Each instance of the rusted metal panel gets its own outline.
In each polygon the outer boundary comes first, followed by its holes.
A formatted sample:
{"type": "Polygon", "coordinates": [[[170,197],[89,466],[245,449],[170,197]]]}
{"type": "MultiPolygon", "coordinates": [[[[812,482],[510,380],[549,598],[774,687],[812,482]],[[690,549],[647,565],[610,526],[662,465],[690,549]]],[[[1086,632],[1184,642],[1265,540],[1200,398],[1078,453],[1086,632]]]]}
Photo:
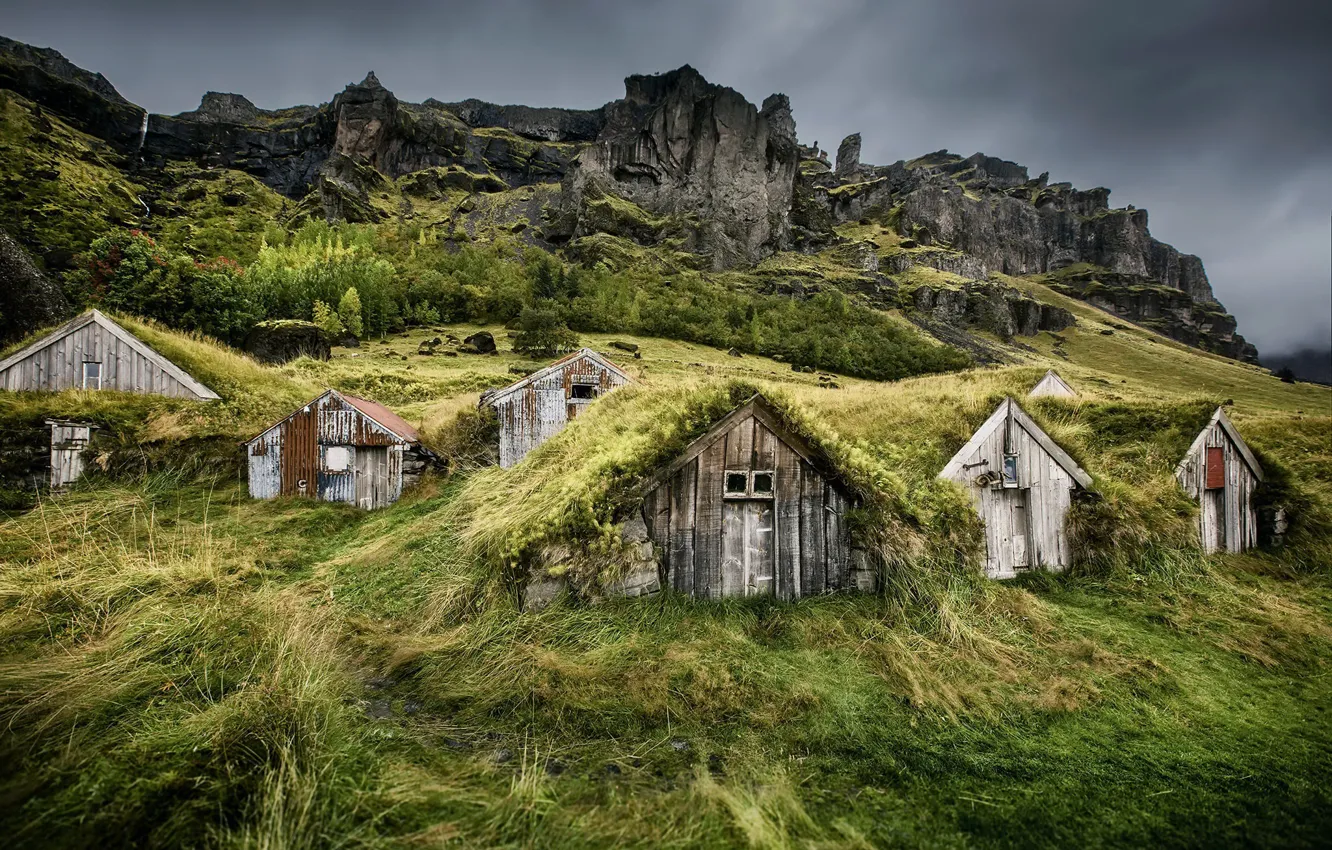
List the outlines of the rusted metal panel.
{"type": "Polygon", "coordinates": [[[403,485],[403,451],[408,445],[419,445],[402,434],[415,435],[416,431],[375,403],[328,391],[248,443],[251,496],[270,499],[279,495],[312,497],[327,501],[353,503],[369,508],[383,507],[399,499],[403,485]]]}
{"type": "Polygon", "coordinates": [[[596,353],[583,349],[506,388],[484,396],[481,403],[495,408],[500,428],[500,466],[507,468],[517,463],[528,453],[558,433],[599,397],[628,381],[627,375],[596,353]]]}

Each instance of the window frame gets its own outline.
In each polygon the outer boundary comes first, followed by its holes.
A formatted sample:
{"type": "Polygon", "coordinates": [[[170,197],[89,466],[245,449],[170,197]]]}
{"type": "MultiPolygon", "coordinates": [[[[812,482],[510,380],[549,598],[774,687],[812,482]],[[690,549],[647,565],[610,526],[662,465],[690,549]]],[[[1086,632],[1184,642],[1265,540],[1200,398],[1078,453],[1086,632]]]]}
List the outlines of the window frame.
{"type": "Polygon", "coordinates": [[[102,362],[98,361],[84,360],[81,365],[82,389],[93,389],[100,390],[103,384],[102,367],[102,362]],[[88,368],[90,365],[96,367],[96,387],[89,387],[89,383],[90,377],[88,368]]]}
{"type": "Polygon", "coordinates": [[[1018,462],[1019,454],[1015,452],[1005,452],[1002,459],[1000,472],[1001,482],[1001,487],[1006,489],[1021,488],[1021,483],[1018,471],[1018,462]],[[1010,460],[1012,472],[1011,477],[1009,472],[1010,466],[1010,460]]]}
{"type": "Polygon", "coordinates": [[[723,473],[723,499],[748,499],[775,500],[777,479],[775,469],[725,469],[723,473]],[[769,476],[772,486],[770,490],[764,491],[755,490],[755,478],[762,475],[769,476]],[[733,490],[730,486],[732,476],[744,476],[745,485],[743,490],[733,490]]]}
{"type": "Polygon", "coordinates": [[[352,464],[352,452],[350,446],[342,445],[329,445],[324,448],[323,471],[327,473],[342,474],[350,471],[352,464]],[[341,466],[335,468],[331,461],[332,453],[338,451],[343,461],[341,466]]]}
{"type": "Polygon", "coordinates": [[[599,384],[588,381],[574,381],[570,383],[569,398],[570,401],[594,401],[599,397],[600,389],[599,384]],[[578,388],[586,388],[590,394],[585,396],[581,396],[577,394],[578,388]]]}

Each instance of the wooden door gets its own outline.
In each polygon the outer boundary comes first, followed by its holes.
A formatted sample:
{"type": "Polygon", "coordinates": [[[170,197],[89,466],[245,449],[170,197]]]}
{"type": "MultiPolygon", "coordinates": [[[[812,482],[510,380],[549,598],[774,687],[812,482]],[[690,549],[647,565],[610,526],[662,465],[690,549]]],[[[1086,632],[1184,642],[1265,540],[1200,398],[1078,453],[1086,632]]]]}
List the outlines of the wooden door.
{"type": "Polygon", "coordinates": [[[1227,490],[1223,487],[1216,489],[1207,489],[1203,491],[1200,520],[1204,553],[1211,553],[1225,550],[1227,545],[1226,532],[1227,518],[1226,501],[1227,490]]]}
{"type": "Polygon", "coordinates": [[[1029,524],[1027,506],[1026,490],[1008,490],[1007,494],[1010,502],[1011,540],[1012,566],[1016,569],[1026,568],[1030,566],[1029,544],[1029,524]]]}
{"type": "Polygon", "coordinates": [[[385,447],[358,447],[355,456],[355,504],[364,509],[374,509],[386,506],[390,503],[390,491],[388,474],[389,462],[389,449],[385,447]]]}
{"type": "Polygon", "coordinates": [[[774,514],[772,501],[764,499],[726,500],[723,509],[722,561],[722,596],[769,595],[775,593],[775,577],[774,514]]]}

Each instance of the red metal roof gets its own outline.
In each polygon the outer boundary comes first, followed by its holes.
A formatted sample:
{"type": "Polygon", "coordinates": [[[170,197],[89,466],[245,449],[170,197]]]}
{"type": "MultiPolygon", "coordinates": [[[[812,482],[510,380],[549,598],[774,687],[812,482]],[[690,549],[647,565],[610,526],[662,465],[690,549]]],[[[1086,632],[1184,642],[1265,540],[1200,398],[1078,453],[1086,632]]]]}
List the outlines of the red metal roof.
{"type": "Polygon", "coordinates": [[[361,412],[383,426],[409,442],[416,443],[420,442],[420,438],[415,429],[395,413],[378,403],[343,393],[342,397],[361,412]]]}

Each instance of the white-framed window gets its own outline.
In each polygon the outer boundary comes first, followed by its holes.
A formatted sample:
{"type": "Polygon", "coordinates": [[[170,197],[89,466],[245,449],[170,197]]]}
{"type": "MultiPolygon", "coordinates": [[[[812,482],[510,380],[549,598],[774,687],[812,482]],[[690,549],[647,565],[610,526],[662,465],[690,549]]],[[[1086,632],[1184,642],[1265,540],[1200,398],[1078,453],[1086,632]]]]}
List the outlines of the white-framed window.
{"type": "Polygon", "coordinates": [[[350,466],[350,451],[348,447],[344,446],[328,446],[325,451],[325,469],[329,472],[343,472],[348,470],[350,466]]]}
{"type": "Polygon", "coordinates": [[[102,385],[102,378],[101,363],[96,361],[86,361],[82,363],[82,387],[85,389],[101,389],[102,385]]]}
{"type": "Polygon", "coordinates": [[[1006,488],[1015,488],[1020,486],[1018,475],[1018,455],[1015,453],[1006,453],[1003,458],[1002,481],[1002,486],[1006,488]]]}

